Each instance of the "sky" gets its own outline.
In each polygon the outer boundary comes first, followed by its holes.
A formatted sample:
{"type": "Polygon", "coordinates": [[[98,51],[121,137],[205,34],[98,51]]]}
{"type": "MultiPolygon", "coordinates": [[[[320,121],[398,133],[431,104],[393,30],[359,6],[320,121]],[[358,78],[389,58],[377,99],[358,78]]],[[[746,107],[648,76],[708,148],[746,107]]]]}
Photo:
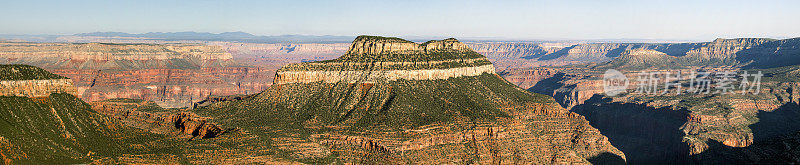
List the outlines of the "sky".
{"type": "Polygon", "coordinates": [[[124,32],[131,33],[192,31],[217,33],[239,31],[260,35],[283,35],[287,34],[356,36],[362,35],[401,36],[489,37],[512,39],[662,39],[711,40],[717,38],[761,37],[776,38],[789,38],[800,37],[800,0],[666,0],[662,1],[604,0],[532,0],[526,1],[500,0],[494,1],[474,0],[415,0],[393,1],[359,0],[346,1],[324,0],[259,1],[253,0],[94,0],[20,0],[6,1],[0,4],[0,34],[56,34],[65,35],[89,32],[124,32]]]}

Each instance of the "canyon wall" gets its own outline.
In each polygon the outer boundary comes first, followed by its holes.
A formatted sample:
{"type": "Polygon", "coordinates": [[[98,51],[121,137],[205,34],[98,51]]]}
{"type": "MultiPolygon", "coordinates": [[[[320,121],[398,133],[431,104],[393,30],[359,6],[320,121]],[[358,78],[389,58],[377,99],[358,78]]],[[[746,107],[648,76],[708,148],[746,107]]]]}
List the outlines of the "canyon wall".
{"type": "Polygon", "coordinates": [[[33,97],[47,97],[53,93],[65,93],[75,95],[77,95],[77,89],[73,85],[72,80],[68,79],[50,79],[48,80],[8,80],[0,81],[0,96],[10,96],[33,97]]]}
{"type": "Polygon", "coordinates": [[[493,59],[519,59],[523,57],[533,57],[540,56],[553,53],[564,48],[579,43],[572,43],[568,42],[560,43],[545,43],[523,42],[488,42],[484,43],[478,42],[472,42],[466,44],[475,51],[484,55],[488,58],[493,59]]]}
{"type": "Polygon", "coordinates": [[[485,73],[494,74],[496,70],[487,59],[471,50],[464,44],[452,38],[438,41],[430,41],[420,44],[397,38],[387,38],[368,36],[360,36],[354,40],[352,45],[346,54],[333,60],[307,63],[291,64],[279,69],[274,80],[274,84],[323,82],[328,83],[342,82],[353,83],[357,81],[362,82],[381,82],[403,80],[435,80],[480,75],[485,73]]]}
{"type": "Polygon", "coordinates": [[[184,69],[145,69],[130,71],[107,71],[62,69],[53,71],[54,73],[68,77],[72,77],[77,88],[77,96],[89,102],[117,98],[133,98],[153,101],[164,107],[190,107],[193,102],[197,102],[212,96],[247,94],[258,93],[269,87],[276,72],[271,69],[251,67],[223,67],[221,68],[184,69]]]}
{"type": "Polygon", "coordinates": [[[554,69],[542,67],[533,68],[525,69],[516,68],[506,69],[497,73],[502,77],[512,83],[524,89],[530,88],[536,85],[540,81],[554,76],[559,73],[557,69],[554,69]]]}
{"type": "Polygon", "coordinates": [[[0,63],[26,64],[40,67],[57,74],[70,78],[76,89],[72,93],[88,102],[117,98],[134,98],[154,101],[165,107],[190,107],[192,103],[203,100],[210,96],[223,95],[250,94],[259,92],[267,88],[271,83],[277,67],[263,66],[265,67],[245,66],[233,59],[233,54],[226,51],[224,46],[211,46],[200,44],[119,44],[95,43],[24,43],[4,42],[0,48],[0,63]]]}
{"type": "Polygon", "coordinates": [[[92,60],[99,60],[103,61],[116,60],[164,60],[180,58],[196,58],[202,60],[228,60],[232,59],[232,54],[223,51],[219,46],[209,46],[198,44],[166,44],[162,46],[154,44],[121,44],[99,43],[38,43],[16,42],[0,42],[0,57],[7,59],[32,58],[54,58],[85,61],[92,60]]]}
{"type": "Polygon", "coordinates": [[[274,80],[274,84],[301,83],[321,82],[328,83],[342,82],[353,83],[357,81],[370,82],[395,81],[400,80],[435,80],[453,78],[465,76],[477,76],[485,73],[494,74],[496,69],[491,65],[482,65],[484,66],[440,69],[410,70],[390,70],[368,71],[284,71],[278,72],[274,80]]]}

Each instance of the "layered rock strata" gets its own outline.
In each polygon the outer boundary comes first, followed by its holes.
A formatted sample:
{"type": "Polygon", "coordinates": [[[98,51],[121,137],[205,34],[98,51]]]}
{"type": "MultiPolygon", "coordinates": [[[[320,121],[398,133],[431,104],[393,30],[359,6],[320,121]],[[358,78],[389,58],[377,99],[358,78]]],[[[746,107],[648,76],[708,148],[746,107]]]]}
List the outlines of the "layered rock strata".
{"type": "Polygon", "coordinates": [[[347,82],[351,83],[356,81],[371,82],[379,82],[403,80],[436,80],[467,76],[476,76],[486,73],[493,74],[496,70],[487,59],[472,51],[464,44],[452,38],[439,41],[431,41],[419,44],[397,38],[382,38],[366,36],[357,37],[347,54],[334,60],[308,63],[290,64],[278,70],[275,77],[274,84],[323,82],[327,83],[342,82],[347,82]]]}
{"type": "Polygon", "coordinates": [[[369,82],[408,80],[437,80],[460,77],[467,76],[477,76],[486,73],[491,74],[495,72],[493,65],[482,65],[484,66],[470,67],[465,67],[442,69],[410,70],[394,70],[372,71],[284,71],[278,72],[273,84],[304,83],[320,82],[329,83],[341,82],[354,83],[358,81],[369,82]]]}
{"type": "Polygon", "coordinates": [[[38,43],[16,42],[0,42],[0,57],[7,60],[11,60],[22,59],[26,60],[35,59],[39,60],[58,59],[65,59],[77,61],[102,61],[125,60],[139,61],[179,59],[188,58],[194,58],[202,60],[228,60],[232,59],[232,54],[223,51],[220,47],[207,46],[199,44],[167,44],[163,46],[152,44],[121,44],[99,43],[38,43]]]}
{"type": "Polygon", "coordinates": [[[68,79],[53,79],[49,80],[20,80],[4,81],[0,81],[0,96],[10,96],[33,97],[46,97],[53,93],[65,93],[73,95],[77,95],[77,89],[73,85],[72,80],[68,79]]]}
{"type": "Polygon", "coordinates": [[[70,78],[77,91],[72,93],[88,102],[117,98],[134,98],[154,101],[164,107],[189,107],[194,102],[200,101],[210,96],[259,93],[269,86],[278,67],[274,66],[257,67],[251,66],[243,66],[233,59],[233,54],[228,52],[229,48],[218,46],[191,43],[179,44],[122,44],[100,43],[36,43],[2,42],[0,46],[0,63],[26,64],[40,67],[57,74],[70,78]]]}

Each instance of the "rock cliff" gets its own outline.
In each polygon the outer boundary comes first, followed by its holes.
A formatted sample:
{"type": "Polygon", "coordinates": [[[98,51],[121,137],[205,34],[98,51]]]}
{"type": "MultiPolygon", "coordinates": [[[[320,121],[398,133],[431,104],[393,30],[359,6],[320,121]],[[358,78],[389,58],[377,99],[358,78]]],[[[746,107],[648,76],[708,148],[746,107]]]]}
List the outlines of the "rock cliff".
{"type": "Polygon", "coordinates": [[[48,72],[36,67],[24,65],[0,65],[0,96],[40,97],[46,97],[54,93],[64,93],[73,95],[77,95],[77,91],[73,84],[72,80],[48,72]]]}
{"type": "Polygon", "coordinates": [[[104,101],[90,102],[92,109],[100,113],[110,116],[119,120],[123,125],[146,130],[153,133],[162,134],[174,135],[185,138],[212,138],[220,136],[232,129],[225,129],[215,124],[208,118],[199,116],[190,112],[172,111],[161,108],[153,102],[149,101],[130,99],[113,99],[104,101]]]}
{"type": "Polygon", "coordinates": [[[65,93],[73,95],[77,95],[77,89],[72,85],[72,80],[68,79],[55,79],[51,80],[26,80],[4,81],[0,81],[0,96],[10,96],[33,97],[46,97],[53,93],[65,93]]]}
{"type": "Polygon", "coordinates": [[[439,41],[431,41],[420,44],[397,38],[387,38],[371,36],[361,36],[356,38],[347,54],[332,60],[288,65],[278,70],[275,77],[274,84],[324,82],[328,83],[343,82],[353,83],[357,81],[366,82],[378,82],[404,80],[436,80],[469,76],[477,76],[485,73],[492,74],[496,71],[488,60],[470,49],[464,44],[452,38],[439,41]]]}

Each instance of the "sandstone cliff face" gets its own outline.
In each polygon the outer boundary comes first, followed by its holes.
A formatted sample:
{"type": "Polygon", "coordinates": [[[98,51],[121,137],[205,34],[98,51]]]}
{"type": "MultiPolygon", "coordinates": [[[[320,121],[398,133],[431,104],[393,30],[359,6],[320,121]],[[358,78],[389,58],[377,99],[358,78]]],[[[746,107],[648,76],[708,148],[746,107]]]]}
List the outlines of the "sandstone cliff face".
{"type": "Polygon", "coordinates": [[[413,42],[397,38],[374,37],[370,36],[358,36],[353,42],[345,57],[348,55],[372,55],[395,54],[423,54],[432,53],[438,51],[468,51],[469,47],[453,38],[437,41],[431,41],[421,44],[417,44],[413,42]]]}
{"type": "Polygon", "coordinates": [[[363,82],[379,82],[403,80],[436,80],[468,76],[477,76],[486,73],[493,74],[495,71],[493,65],[482,65],[484,66],[472,67],[465,67],[442,69],[407,70],[395,70],[373,71],[286,71],[278,72],[273,84],[303,83],[322,82],[329,83],[344,82],[348,83],[363,82]]]}
{"type": "Polygon", "coordinates": [[[196,44],[117,44],[95,43],[24,43],[2,42],[0,49],[0,63],[7,64],[27,64],[50,70],[59,69],[82,69],[99,70],[103,69],[118,70],[157,69],[196,69],[206,67],[220,67],[237,65],[232,59],[232,55],[219,47],[196,44]]]}
{"type": "Polygon", "coordinates": [[[65,93],[73,95],[77,95],[77,89],[73,85],[72,80],[68,79],[53,79],[49,80],[26,80],[4,81],[0,81],[0,96],[10,96],[33,97],[46,97],[53,93],[65,93]]]}
{"type": "Polygon", "coordinates": [[[73,78],[77,90],[77,96],[87,101],[99,101],[116,98],[134,98],[154,101],[163,107],[170,108],[190,107],[192,103],[203,100],[210,96],[245,94],[251,94],[260,92],[269,87],[275,74],[274,69],[247,67],[224,67],[220,68],[184,69],[145,69],[129,71],[112,71],[60,69],[52,72],[73,78]]]}
{"type": "Polygon", "coordinates": [[[290,64],[278,70],[273,84],[304,83],[320,82],[329,83],[342,82],[353,83],[357,81],[364,82],[382,82],[404,80],[436,80],[468,76],[477,76],[485,73],[495,74],[494,68],[487,59],[472,51],[464,44],[454,39],[447,39],[439,41],[431,41],[420,44],[396,38],[387,38],[367,36],[357,37],[347,54],[334,60],[308,63],[290,64]],[[433,58],[423,58],[441,52],[448,52],[448,56],[438,55],[433,58]],[[407,58],[395,57],[403,54],[407,58]]]}

